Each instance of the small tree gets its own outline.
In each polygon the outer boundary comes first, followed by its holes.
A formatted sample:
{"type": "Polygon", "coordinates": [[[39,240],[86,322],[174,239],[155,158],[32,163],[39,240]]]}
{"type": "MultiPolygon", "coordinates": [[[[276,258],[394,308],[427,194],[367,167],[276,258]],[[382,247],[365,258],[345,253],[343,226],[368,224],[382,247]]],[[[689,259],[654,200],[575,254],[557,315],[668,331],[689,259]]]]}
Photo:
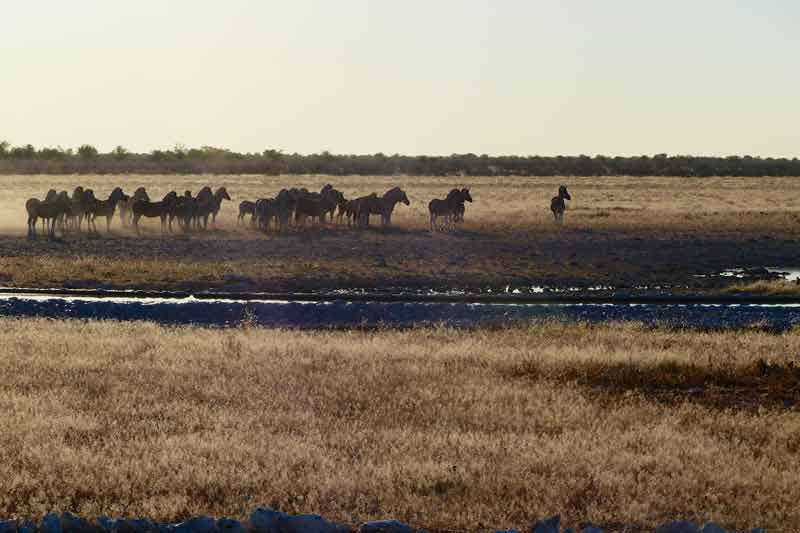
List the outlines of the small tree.
{"type": "Polygon", "coordinates": [[[150,154],[149,158],[153,161],[163,161],[169,158],[169,152],[167,152],[160,150],[153,150],[150,154]]]}
{"type": "Polygon", "coordinates": [[[125,148],[120,145],[113,149],[111,153],[115,160],[121,160],[125,159],[130,155],[129,151],[125,148]]]}
{"type": "Polygon", "coordinates": [[[24,160],[29,160],[34,159],[36,154],[36,150],[32,144],[26,144],[28,145],[13,147],[10,152],[11,159],[24,160]]]}
{"type": "Polygon", "coordinates": [[[262,152],[262,156],[271,161],[279,161],[284,157],[283,150],[267,149],[262,152]]]}
{"type": "Polygon", "coordinates": [[[98,151],[93,145],[84,144],[78,148],[78,154],[81,158],[86,159],[92,159],[98,156],[98,151]]]}
{"type": "Polygon", "coordinates": [[[63,159],[66,155],[63,148],[59,147],[53,148],[41,148],[38,152],[39,159],[48,160],[52,160],[63,159]]]}
{"type": "Polygon", "coordinates": [[[0,141],[0,159],[4,159],[4,158],[8,157],[9,153],[10,144],[6,141],[2,141],[1,143],[0,141]]]}
{"type": "Polygon", "coordinates": [[[179,143],[174,146],[172,151],[175,158],[181,160],[186,158],[189,152],[189,151],[185,145],[179,143]]]}

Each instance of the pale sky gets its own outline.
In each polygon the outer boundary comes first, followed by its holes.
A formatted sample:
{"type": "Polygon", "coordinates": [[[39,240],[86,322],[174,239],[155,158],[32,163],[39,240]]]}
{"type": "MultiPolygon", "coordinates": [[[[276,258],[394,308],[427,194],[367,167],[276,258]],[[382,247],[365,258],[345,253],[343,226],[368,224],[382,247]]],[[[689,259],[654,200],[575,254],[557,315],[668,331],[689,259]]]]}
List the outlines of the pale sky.
{"type": "Polygon", "coordinates": [[[632,155],[666,153],[726,155],[800,156],[800,2],[789,0],[550,0],[225,0],[32,0],[0,3],[0,138],[15,144],[73,147],[86,142],[106,151],[119,143],[136,152],[181,145],[214,145],[245,152],[276,148],[292,152],[443,154],[455,153],[632,155]]]}

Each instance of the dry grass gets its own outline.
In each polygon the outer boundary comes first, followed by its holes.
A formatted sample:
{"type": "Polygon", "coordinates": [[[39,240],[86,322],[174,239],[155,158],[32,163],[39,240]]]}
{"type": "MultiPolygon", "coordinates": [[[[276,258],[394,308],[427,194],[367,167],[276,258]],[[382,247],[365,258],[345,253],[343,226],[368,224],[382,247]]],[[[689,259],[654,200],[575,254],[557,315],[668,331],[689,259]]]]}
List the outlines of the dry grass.
{"type": "MultiPolygon", "coordinates": [[[[569,227],[579,228],[658,231],[752,231],[766,228],[796,232],[792,227],[800,213],[800,181],[794,178],[703,178],[657,177],[551,177],[543,178],[487,177],[333,176],[132,175],[128,176],[16,176],[0,176],[0,226],[8,231],[25,232],[24,201],[31,197],[42,197],[49,188],[72,191],[77,184],[93,189],[98,197],[106,197],[116,185],[129,192],[140,186],[146,186],[152,197],[160,197],[170,190],[198,190],[205,185],[226,185],[234,201],[224,204],[221,225],[234,228],[239,201],[275,195],[282,186],[304,186],[317,191],[326,183],[332,183],[349,197],[384,191],[398,184],[406,190],[411,201],[410,207],[398,206],[395,223],[406,228],[427,228],[427,204],[432,198],[445,196],[451,187],[470,186],[475,202],[467,206],[467,229],[490,231],[539,228],[553,232],[549,203],[560,183],[567,183],[573,197],[566,220],[569,227]]],[[[157,221],[148,226],[157,230],[157,221]]]]}
{"type": "Polygon", "coordinates": [[[737,283],[725,288],[725,292],[736,294],[746,293],[753,294],[782,295],[795,295],[800,294],[800,284],[792,281],[780,280],[760,280],[746,283],[737,283]]]}
{"type": "MultiPolygon", "coordinates": [[[[61,286],[64,282],[92,286],[106,283],[115,286],[125,286],[144,287],[153,285],[153,281],[158,280],[155,287],[164,288],[198,285],[221,287],[233,287],[237,279],[268,279],[274,281],[291,280],[312,266],[304,262],[288,265],[268,260],[258,261],[233,259],[210,262],[187,261],[177,257],[132,257],[111,258],[100,256],[80,256],[68,259],[43,255],[30,257],[0,257],[0,280],[4,277],[19,286],[61,286]]],[[[323,278],[325,267],[319,264],[313,264],[317,277],[323,278]]],[[[345,273],[347,265],[341,265],[336,271],[345,273]]]]}
{"type": "Polygon", "coordinates": [[[0,366],[2,419],[0,430],[0,515],[31,514],[70,509],[86,514],[145,514],[157,519],[178,519],[197,512],[241,517],[257,505],[273,505],[290,512],[316,512],[350,522],[392,516],[430,528],[524,527],[535,517],[560,511],[571,524],[582,519],[609,525],[630,521],[647,526],[677,517],[718,520],[729,527],[767,526],[770,531],[794,531],[799,527],[800,414],[766,394],[760,404],[720,406],[679,392],[702,378],[709,390],[781,387],[782,395],[798,400],[796,381],[771,379],[772,371],[787,375],[800,352],[800,332],[773,335],[760,332],[714,333],[647,329],[634,325],[593,326],[546,323],[513,329],[464,331],[433,329],[376,332],[306,332],[248,329],[165,328],[149,323],[0,320],[0,366]],[[668,402],[660,392],[668,387],[674,394],[668,402]]]}

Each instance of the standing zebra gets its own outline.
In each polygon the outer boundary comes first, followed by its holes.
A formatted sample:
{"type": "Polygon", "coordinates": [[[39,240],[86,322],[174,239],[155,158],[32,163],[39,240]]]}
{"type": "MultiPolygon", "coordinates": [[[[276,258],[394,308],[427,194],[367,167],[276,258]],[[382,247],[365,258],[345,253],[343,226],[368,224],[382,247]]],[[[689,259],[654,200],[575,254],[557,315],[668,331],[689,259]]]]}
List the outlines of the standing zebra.
{"type": "Polygon", "coordinates": [[[563,200],[571,200],[571,197],[568,192],[566,185],[560,185],[558,191],[558,196],[552,198],[550,208],[553,214],[555,222],[558,224],[563,224],[563,215],[566,208],[565,201],[563,200]]]}

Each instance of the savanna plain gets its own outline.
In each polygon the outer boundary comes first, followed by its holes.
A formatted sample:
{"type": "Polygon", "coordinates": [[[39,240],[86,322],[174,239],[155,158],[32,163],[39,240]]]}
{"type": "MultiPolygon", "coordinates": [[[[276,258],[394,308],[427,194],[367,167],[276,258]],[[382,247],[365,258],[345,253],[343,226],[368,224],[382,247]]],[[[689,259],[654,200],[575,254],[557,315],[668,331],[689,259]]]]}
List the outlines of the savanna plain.
{"type": "Polygon", "coordinates": [[[255,328],[209,329],[120,322],[0,319],[0,405],[0,513],[5,516],[36,516],[57,508],[85,515],[143,515],[158,520],[178,520],[198,513],[244,518],[254,507],[268,505],[293,513],[312,512],[350,523],[392,516],[431,530],[474,530],[526,526],[536,518],[559,512],[569,525],[589,520],[615,531],[630,523],[646,528],[676,518],[714,520],[729,528],[766,527],[771,531],[796,531],[798,525],[800,418],[797,408],[800,332],[708,332],[653,328],[627,323],[596,325],[542,322],[505,328],[462,330],[442,328],[370,331],[296,331],[255,328]]]}
{"type": "MultiPolygon", "coordinates": [[[[731,282],[704,276],[735,267],[792,266],[800,252],[800,181],[793,178],[561,177],[261,176],[204,175],[0,176],[0,282],[6,285],[265,291],[401,287],[461,289],[609,286],[631,288],[661,285],[676,291],[717,291],[731,282]],[[197,192],[202,186],[225,186],[234,201],[224,202],[216,229],[202,233],[161,235],[157,219],[145,222],[142,237],[121,226],[117,217],[107,235],[101,218],[99,235],[69,234],[64,240],[26,239],[25,201],[32,197],[43,198],[48,189],[72,191],[78,185],[95,190],[97,198],[105,198],[116,185],[128,192],[145,185],[152,198],[160,198],[170,190],[197,192]],[[411,206],[397,205],[391,229],[362,231],[332,226],[265,234],[236,223],[239,201],[274,196],[280,188],[294,186],[317,190],[329,182],[350,198],[399,186],[407,192],[411,206]],[[475,202],[467,204],[465,222],[455,232],[431,233],[428,229],[428,201],[444,197],[452,187],[469,187],[475,202]],[[554,224],[548,206],[560,183],[568,184],[571,196],[563,227],[554,224]]],[[[754,290],[777,290],[774,286],[754,290]]]]}
{"type": "MultiPolygon", "coordinates": [[[[0,406],[0,516],[32,516],[68,509],[86,516],[122,515],[174,521],[199,514],[244,518],[258,505],[293,513],[313,512],[348,523],[392,517],[435,531],[526,528],[532,520],[558,512],[570,526],[589,521],[613,531],[631,523],[645,529],[675,518],[716,521],[730,528],[765,527],[774,532],[800,529],[800,410],[800,331],[702,331],[626,323],[594,324],[545,321],[499,327],[307,331],[256,328],[248,324],[226,329],[162,326],[154,323],[0,318],[0,406]]],[[[710,275],[734,267],[794,266],[800,250],[800,181],[788,178],[599,178],[284,176],[0,176],[0,283],[9,286],[268,291],[397,287],[448,289],[608,286],[630,288],[657,285],[676,291],[792,292],[794,284],[761,281],[748,285],[710,275]],[[216,227],[206,232],[161,234],[157,222],[146,221],[141,238],[115,220],[109,234],[68,233],[64,239],[26,238],[25,199],[81,185],[102,199],[117,185],[129,193],[143,185],[155,199],[169,192],[225,186],[234,200],[224,204],[216,227]],[[238,202],[272,196],[282,187],[320,188],[328,182],[351,197],[402,186],[412,205],[396,207],[392,228],[360,230],[333,226],[264,233],[236,223],[238,202]],[[454,187],[469,187],[474,200],[456,232],[429,232],[427,202],[454,187]],[[548,206],[560,183],[567,183],[572,197],[562,227],[554,224],[548,206]]]]}

